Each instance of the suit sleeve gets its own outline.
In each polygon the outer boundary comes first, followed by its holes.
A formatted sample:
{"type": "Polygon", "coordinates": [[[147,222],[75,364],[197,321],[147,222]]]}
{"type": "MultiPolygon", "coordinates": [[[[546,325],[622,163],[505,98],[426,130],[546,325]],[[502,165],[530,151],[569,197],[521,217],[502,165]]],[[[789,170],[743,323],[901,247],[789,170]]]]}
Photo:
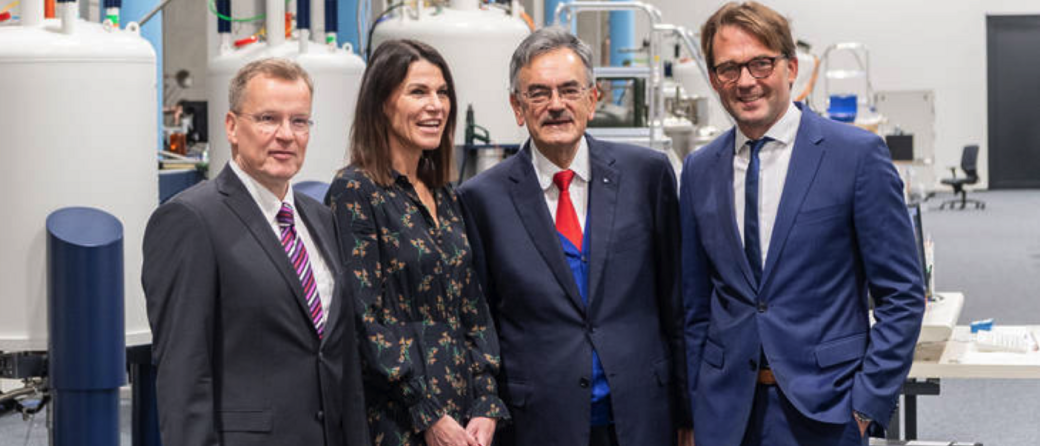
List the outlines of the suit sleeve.
{"type": "Polygon", "coordinates": [[[214,396],[213,350],[218,284],[218,269],[212,244],[201,217],[184,203],[174,201],[159,208],[150,219],[144,236],[142,280],[153,337],[153,359],[157,367],[157,392],[162,442],[168,446],[219,445],[214,396]]]}
{"type": "Polygon", "coordinates": [[[336,225],[344,269],[345,294],[352,293],[362,362],[369,374],[388,388],[389,397],[408,408],[412,428],[416,432],[422,432],[444,415],[446,410],[427,384],[423,359],[413,332],[406,324],[395,319],[383,294],[384,288],[383,261],[380,257],[378,231],[370,198],[374,191],[365,191],[361,181],[354,179],[337,179],[329,190],[330,203],[336,225]]]}
{"type": "Polygon", "coordinates": [[[689,427],[692,423],[687,387],[687,370],[685,342],[683,330],[684,314],[681,293],[680,275],[681,245],[677,242],[680,238],[679,209],[675,176],[672,166],[664,159],[659,174],[658,188],[656,192],[654,229],[656,274],[661,323],[666,333],[670,346],[673,371],[673,393],[676,423],[680,427],[689,427]]]}
{"type": "Polygon", "coordinates": [[[919,334],[925,303],[923,284],[919,266],[912,227],[902,193],[902,183],[888,156],[888,151],[879,138],[875,140],[857,168],[854,208],[854,225],[870,293],[875,302],[874,314],[876,321],[870,331],[870,342],[860,371],[857,375],[853,387],[853,409],[869,417],[882,426],[886,426],[895,407],[899,392],[911,366],[915,344],[919,334]]]}
{"type": "Polygon", "coordinates": [[[687,157],[684,163],[682,175],[680,198],[682,297],[685,312],[684,331],[688,376],[687,385],[691,410],[696,401],[698,389],[698,375],[700,368],[703,348],[707,335],[711,314],[711,297],[713,292],[712,275],[712,267],[703,248],[701,235],[697,223],[694,210],[694,193],[695,181],[694,174],[695,154],[687,157]]]}
{"type": "MultiPolygon", "coordinates": [[[[345,319],[343,340],[344,346],[342,391],[343,389],[343,428],[345,435],[345,446],[371,446],[372,443],[368,426],[361,369],[361,363],[355,317],[355,302],[350,292],[344,288],[340,295],[345,308],[342,314],[345,319]]],[[[345,277],[341,274],[337,281],[343,283],[345,277]]]]}

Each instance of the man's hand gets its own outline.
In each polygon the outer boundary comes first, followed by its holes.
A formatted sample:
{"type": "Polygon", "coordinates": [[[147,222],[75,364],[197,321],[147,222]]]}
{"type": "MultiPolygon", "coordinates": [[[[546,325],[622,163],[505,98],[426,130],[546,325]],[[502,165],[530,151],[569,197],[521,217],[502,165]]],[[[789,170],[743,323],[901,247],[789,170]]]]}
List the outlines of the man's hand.
{"type": "Polygon", "coordinates": [[[693,432],[692,428],[682,428],[678,430],[678,446],[694,446],[694,439],[693,432]]]}
{"type": "Polygon", "coordinates": [[[424,432],[424,438],[427,446],[480,446],[476,439],[469,433],[453,418],[447,415],[444,415],[424,432]]]}
{"type": "Polygon", "coordinates": [[[480,417],[475,417],[469,421],[465,429],[467,433],[474,437],[480,446],[491,446],[496,426],[496,420],[492,418],[480,417]]]}

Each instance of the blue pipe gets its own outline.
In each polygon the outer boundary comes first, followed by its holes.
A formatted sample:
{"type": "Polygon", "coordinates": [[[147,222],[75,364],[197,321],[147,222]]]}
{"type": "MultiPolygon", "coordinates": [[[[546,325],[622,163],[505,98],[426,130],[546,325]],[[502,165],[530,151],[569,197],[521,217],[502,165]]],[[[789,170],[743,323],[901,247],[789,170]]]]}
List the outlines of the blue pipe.
{"type": "Polygon", "coordinates": [[[297,23],[297,29],[311,29],[311,15],[310,0],[297,0],[297,15],[296,19],[297,23]]]}
{"type": "MultiPolygon", "coordinates": [[[[337,35],[338,44],[341,45],[346,42],[350,42],[356,53],[360,54],[364,52],[359,46],[360,38],[357,23],[357,8],[358,2],[363,0],[339,0],[337,9],[338,13],[337,17],[341,30],[337,35]]],[[[326,9],[326,17],[329,17],[328,9],[326,9]]]]}
{"type": "Polygon", "coordinates": [[[338,4],[337,0],[324,0],[325,8],[325,18],[324,28],[327,33],[333,33],[338,32],[338,4]]]}
{"type": "Polygon", "coordinates": [[[115,216],[93,208],[74,207],[59,209],[47,217],[49,357],[49,379],[54,395],[52,445],[118,445],[120,441],[119,422],[119,389],[126,381],[123,256],[123,227],[115,216]]]}
{"type": "MultiPolygon", "coordinates": [[[[218,13],[226,17],[231,17],[231,0],[216,0],[216,8],[218,13]]],[[[218,17],[218,33],[231,33],[231,22],[227,20],[218,17]]]]}

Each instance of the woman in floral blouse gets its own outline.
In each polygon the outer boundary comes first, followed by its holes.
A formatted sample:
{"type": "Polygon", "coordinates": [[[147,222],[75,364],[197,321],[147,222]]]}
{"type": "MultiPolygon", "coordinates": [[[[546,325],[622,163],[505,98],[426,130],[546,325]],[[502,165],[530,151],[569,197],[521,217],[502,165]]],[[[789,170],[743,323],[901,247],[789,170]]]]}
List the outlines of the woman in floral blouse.
{"type": "Polygon", "coordinates": [[[457,107],[453,82],[446,62],[434,48],[416,41],[397,40],[385,42],[373,52],[363,78],[351,138],[351,164],[337,174],[327,198],[334,212],[346,274],[345,281],[354,297],[361,342],[369,424],[375,445],[490,446],[497,420],[509,417],[498,395],[494,376],[500,365],[497,336],[472,265],[460,204],[449,183],[457,107]]]}

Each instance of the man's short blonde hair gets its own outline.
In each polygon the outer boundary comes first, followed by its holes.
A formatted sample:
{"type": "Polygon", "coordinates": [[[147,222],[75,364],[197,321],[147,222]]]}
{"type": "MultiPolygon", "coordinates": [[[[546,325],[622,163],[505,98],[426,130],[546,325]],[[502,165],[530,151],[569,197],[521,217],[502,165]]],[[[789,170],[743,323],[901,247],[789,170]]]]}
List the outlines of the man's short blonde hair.
{"type": "Polygon", "coordinates": [[[302,78],[313,98],[313,81],[307,72],[296,62],[282,58],[266,58],[251,62],[240,69],[229,83],[229,108],[232,112],[239,113],[242,105],[245,101],[245,90],[249,81],[260,74],[279,79],[290,81],[296,81],[302,78]]]}

